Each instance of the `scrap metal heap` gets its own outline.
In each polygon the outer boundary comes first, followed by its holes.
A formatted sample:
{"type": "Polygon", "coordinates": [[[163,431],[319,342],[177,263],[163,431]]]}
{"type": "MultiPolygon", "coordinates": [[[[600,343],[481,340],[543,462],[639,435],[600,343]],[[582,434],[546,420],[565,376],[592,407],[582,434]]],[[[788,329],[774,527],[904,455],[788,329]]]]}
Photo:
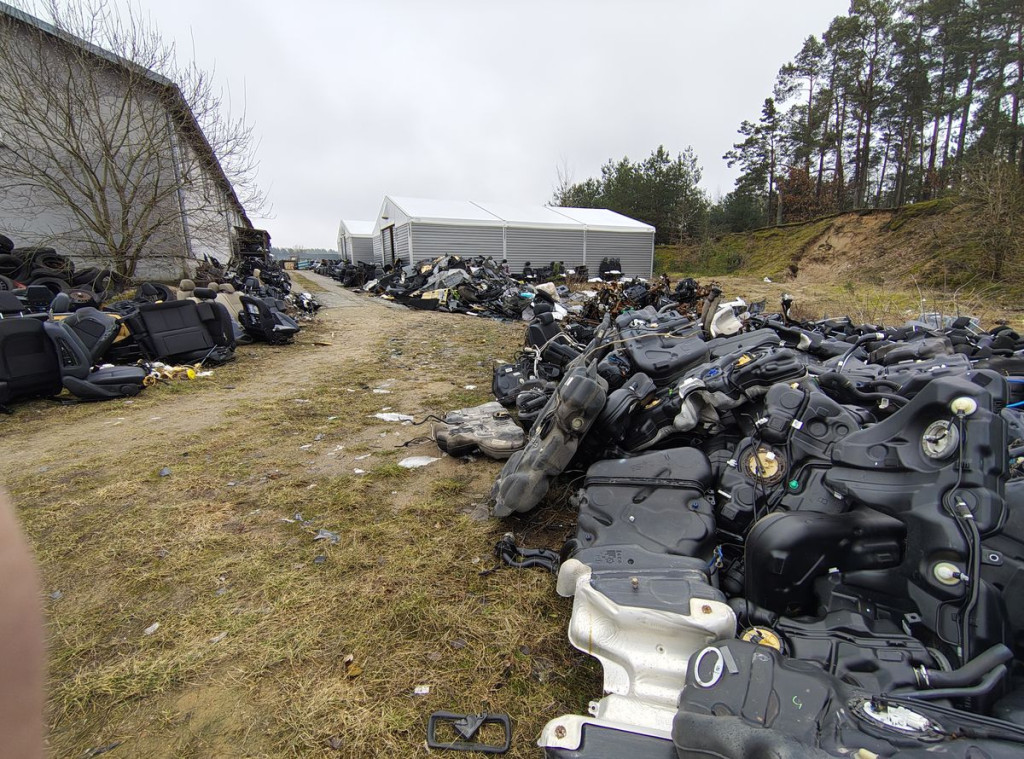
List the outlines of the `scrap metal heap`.
{"type": "Polygon", "coordinates": [[[577,266],[558,272],[549,267],[529,269],[515,276],[489,257],[465,258],[453,255],[445,255],[429,261],[396,267],[323,260],[315,269],[317,273],[331,277],[344,286],[358,288],[418,310],[433,310],[499,318],[532,319],[535,301],[556,304],[574,319],[598,322],[606,312],[615,314],[652,305],[659,307],[691,304],[709,292],[691,279],[682,280],[673,291],[666,276],[653,283],[639,278],[624,280],[617,269],[611,269],[603,262],[599,268],[600,276],[588,279],[587,267],[577,266]]]}
{"type": "Polygon", "coordinates": [[[614,317],[608,309],[596,329],[556,319],[555,307],[538,309],[528,328],[525,355],[495,372],[495,394],[530,430],[524,447],[510,456],[492,490],[494,516],[528,512],[542,502],[553,480],[570,469],[586,473],[572,500],[578,511],[577,529],[562,549],[556,592],[573,600],[569,642],[602,662],[605,688],[588,715],[557,716],[544,728],[539,742],[548,757],[851,757],[901,756],[1012,757],[1024,752],[1024,401],[1024,340],[1006,326],[984,332],[970,318],[917,320],[898,327],[857,324],[846,318],[802,323],[790,317],[788,296],[779,314],[754,313],[741,301],[725,302],[713,287],[698,313],[674,306],[639,308],[614,317]]]}

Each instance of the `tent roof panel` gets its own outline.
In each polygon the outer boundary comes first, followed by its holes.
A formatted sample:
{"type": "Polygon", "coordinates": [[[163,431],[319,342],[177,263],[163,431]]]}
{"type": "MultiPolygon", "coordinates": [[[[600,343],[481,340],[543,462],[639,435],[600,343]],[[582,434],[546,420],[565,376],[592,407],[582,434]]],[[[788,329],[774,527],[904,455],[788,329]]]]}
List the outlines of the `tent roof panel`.
{"type": "Polygon", "coordinates": [[[575,229],[582,231],[582,225],[574,220],[556,212],[546,206],[518,205],[486,202],[488,203],[475,203],[504,221],[509,225],[542,226],[575,229]]]}
{"type": "Polygon", "coordinates": [[[501,222],[499,218],[470,201],[444,200],[391,196],[387,197],[413,221],[442,221],[501,222]]]}
{"type": "Polygon", "coordinates": [[[370,236],[374,235],[375,224],[373,221],[353,220],[342,219],[341,223],[343,228],[352,236],[370,236]]]}
{"type": "Polygon", "coordinates": [[[650,225],[607,209],[591,208],[559,207],[552,207],[552,210],[589,227],[598,228],[614,229],[654,232],[655,228],[650,225]]]}
{"type": "Polygon", "coordinates": [[[607,209],[558,207],[481,202],[466,200],[446,200],[391,196],[385,196],[385,208],[389,202],[412,221],[430,223],[463,223],[473,225],[502,224],[507,226],[542,227],[566,229],[590,228],[595,230],[652,233],[656,230],[653,226],[607,209]]]}

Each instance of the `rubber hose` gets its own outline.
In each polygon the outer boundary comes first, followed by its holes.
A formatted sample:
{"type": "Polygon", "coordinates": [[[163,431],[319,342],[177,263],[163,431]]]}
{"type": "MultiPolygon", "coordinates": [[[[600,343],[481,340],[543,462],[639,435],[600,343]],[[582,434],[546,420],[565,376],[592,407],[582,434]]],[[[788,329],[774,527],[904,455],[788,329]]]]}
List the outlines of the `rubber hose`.
{"type": "Polygon", "coordinates": [[[985,675],[999,665],[1009,661],[1014,657],[1012,652],[1005,644],[997,644],[978,655],[959,668],[951,671],[933,670],[927,670],[928,683],[933,688],[963,687],[976,683],[985,675]]]}
{"type": "Polygon", "coordinates": [[[931,700],[975,697],[985,695],[991,692],[1008,671],[1005,665],[1001,664],[986,675],[977,685],[966,687],[954,687],[938,689],[910,691],[898,694],[903,697],[921,700],[931,700]]]}

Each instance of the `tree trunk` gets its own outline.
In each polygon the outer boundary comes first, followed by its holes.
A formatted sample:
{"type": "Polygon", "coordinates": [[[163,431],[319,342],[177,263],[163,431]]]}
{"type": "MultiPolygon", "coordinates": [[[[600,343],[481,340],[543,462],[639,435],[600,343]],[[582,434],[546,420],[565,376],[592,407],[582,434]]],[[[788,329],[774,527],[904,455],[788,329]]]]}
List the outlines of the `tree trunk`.
{"type": "Polygon", "coordinates": [[[957,147],[955,163],[959,164],[962,162],[971,104],[972,104],[974,88],[978,70],[978,60],[977,53],[973,53],[971,59],[970,65],[964,98],[965,102],[962,112],[957,140],[957,147]]]}

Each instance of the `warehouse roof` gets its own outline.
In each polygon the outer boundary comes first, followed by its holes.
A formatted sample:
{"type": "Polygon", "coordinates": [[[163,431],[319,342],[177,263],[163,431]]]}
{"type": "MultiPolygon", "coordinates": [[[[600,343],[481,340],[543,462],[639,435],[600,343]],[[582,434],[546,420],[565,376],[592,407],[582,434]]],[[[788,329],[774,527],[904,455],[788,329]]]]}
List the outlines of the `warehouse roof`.
{"type": "Polygon", "coordinates": [[[353,236],[373,236],[375,224],[373,221],[355,220],[349,220],[341,219],[341,228],[353,236]]]}
{"type": "Polygon", "coordinates": [[[457,224],[461,222],[476,225],[484,223],[507,226],[559,228],[564,229],[592,229],[614,231],[653,233],[655,227],[607,209],[554,207],[539,205],[520,205],[462,200],[445,200],[405,197],[386,196],[385,204],[388,200],[412,221],[423,223],[444,223],[457,224]]]}

